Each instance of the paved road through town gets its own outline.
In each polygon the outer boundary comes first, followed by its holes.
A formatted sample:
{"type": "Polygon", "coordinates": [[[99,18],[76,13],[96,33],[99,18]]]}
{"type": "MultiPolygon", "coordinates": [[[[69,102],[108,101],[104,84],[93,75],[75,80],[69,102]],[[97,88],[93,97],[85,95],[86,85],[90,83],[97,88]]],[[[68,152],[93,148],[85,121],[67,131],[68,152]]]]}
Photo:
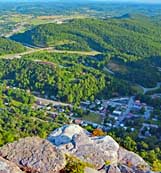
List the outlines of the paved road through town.
{"type": "Polygon", "coordinates": [[[119,125],[120,123],[121,122],[126,118],[127,114],[129,114],[131,109],[132,108],[134,103],[134,98],[136,97],[132,96],[131,96],[129,100],[127,109],[126,109],[124,113],[123,111],[123,113],[119,118],[119,125]]]}

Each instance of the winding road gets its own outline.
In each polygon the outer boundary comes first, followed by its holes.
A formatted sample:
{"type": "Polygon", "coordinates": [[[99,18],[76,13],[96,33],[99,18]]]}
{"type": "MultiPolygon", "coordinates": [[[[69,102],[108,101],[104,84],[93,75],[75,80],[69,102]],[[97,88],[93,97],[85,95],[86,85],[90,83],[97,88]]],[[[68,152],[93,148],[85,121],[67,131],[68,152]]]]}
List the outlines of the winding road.
{"type": "Polygon", "coordinates": [[[52,48],[54,47],[40,48],[36,48],[26,47],[29,49],[25,52],[13,54],[9,54],[0,56],[0,58],[5,59],[11,59],[20,58],[24,55],[32,54],[33,53],[43,51],[59,53],[63,53],[74,54],[82,55],[91,56],[97,55],[102,53],[95,51],[73,51],[59,50],[52,48]]]}
{"type": "MultiPolygon", "coordinates": [[[[22,56],[38,52],[43,51],[59,53],[77,54],[80,55],[93,56],[101,54],[101,52],[93,51],[74,51],[60,50],[54,49],[54,47],[41,48],[37,47],[33,47],[30,45],[24,45],[27,47],[27,51],[25,52],[13,54],[9,54],[0,56],[1,59],[9,59],[13,60],[11,59],[21,58],[22,56]]],[[[150,88],[146,88],[140,85],[137,85],[143,90],[143,94],[145,94],[150,91],[154,91],[160,88],[161,86],[161,82],[158,82],[156,86],[157,87],[150,88]]],[[[104,68],[103,70],[113,75],[114,75],[114,72],[110,70],[105,67],[104,68]]]]}
{"type": "Polygon", "coordinates": [[[154,91],[160,88],[161,86],[161,82],[158,82],[156,86],[157,87],[150,88],[146,88],[140,85],[139,86],[143,91],[144,95],[145,94],[150,91],[154,91]]]}

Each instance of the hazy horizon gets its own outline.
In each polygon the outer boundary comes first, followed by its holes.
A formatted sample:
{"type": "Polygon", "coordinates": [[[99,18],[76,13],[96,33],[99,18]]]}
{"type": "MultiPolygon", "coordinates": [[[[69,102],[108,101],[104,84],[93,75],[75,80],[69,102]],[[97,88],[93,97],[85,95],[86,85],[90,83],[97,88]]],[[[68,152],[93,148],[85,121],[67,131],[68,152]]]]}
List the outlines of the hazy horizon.
{"type": "Polygon", "coordinates": [[[96,2],[103,2],[116,3],[114,2],[118,3],[116,2],[121,3],[146,3],[150,4],[148,3],[152,4],[161,3],[161,0],[79,0],[81,1],[75,0],[0,0],[0,2],[39,2],[37,1],[46,2],[53,2],[51,1],[55,2],[53,1],[58,2],[71,2],[69,3],[74,2],[93,2],[91,1],[96,2]]]}

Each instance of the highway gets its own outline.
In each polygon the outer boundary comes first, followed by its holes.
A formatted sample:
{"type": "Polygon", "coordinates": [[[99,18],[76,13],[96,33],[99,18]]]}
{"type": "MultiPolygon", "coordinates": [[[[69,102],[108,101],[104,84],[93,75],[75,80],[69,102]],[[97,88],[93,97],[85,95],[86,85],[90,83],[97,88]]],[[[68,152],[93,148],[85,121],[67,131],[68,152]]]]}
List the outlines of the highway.
{"type": "Polygon", "coordinates": [[[146,88],[140,85],[139,86],[142,90],[143,88],[143,93],[145,94],[150,91],[154,91],[160,88],[161,86],[161,82],[158,82],[156,86],[157,87],[150,88],[146,88]]]}
{"type": "Polygon", "coordinates": [[[61,53],[76,54],[81,55],[92,56],[97,55],[102,53],[95,51],[73,51],[59,50],[52,48],[54,47],[40,48],[35,48],[27,47],[27,51],[25,52],[13,54],[9,54],[0,56],[0,58],[5,59],[11,59],[20,58],[25,55],[31,54],[36,52],[45,51],[53,53],[61,53]]]}

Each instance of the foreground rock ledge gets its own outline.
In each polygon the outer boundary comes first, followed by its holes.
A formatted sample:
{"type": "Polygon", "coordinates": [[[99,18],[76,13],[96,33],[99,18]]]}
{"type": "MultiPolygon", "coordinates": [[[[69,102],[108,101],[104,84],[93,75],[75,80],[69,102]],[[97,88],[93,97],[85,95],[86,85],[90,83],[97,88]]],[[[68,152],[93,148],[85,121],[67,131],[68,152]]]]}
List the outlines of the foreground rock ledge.
{"type": "Polygon", "coordinates": [[[55,145],[65,153],[73,154],[74,155],[79,158],[83,161],[90,163],[96,167],[96,169],[101,170],[101,168],[107,167],[107,162],[111,165],[116,165],[116,166],[108,168],[107,172],[113,173],[111,172],[115,170],[117,173],[119,169],[119,171],[124,173],[124,172],[128,173],[129,171],[128,172],[122,170],[127,170],[130,164],[130,171],[136,173],[149,172],[149,167],[147,163],[138,155],[134,153],[124,149],[121,147],[119,145],[112,137],[108,136],[97,137],[93,137],[85,130],[79,126],[77,125],[71,124],[73,125],[66,125],[54,131],[49,135],[48,140],[55,145]],[[123,165],[123,167],[116,167],[119,165],[123,165]]]}
{"type": "MultiPolygon", "coordinates": [[[[31,172],[44,173],[56,173],[60,171],[60,170],[64,168],[66,163],[64,154],[58,149],[49,142],[45,140],[41,139],[37,137],[28,137],[24,139],[20,139],[19,141],[9,144],[6,145],[0,148],[0,151],[1,157],[13,162],[18,165],[21,169],[26,170],[31,170],[31,172]]],[[[8,171],[3,173],[13,173],[8,171]]],[[[17,172],[12,172],[15,173],[17,172]]]]}
{"type": "Polygon", "coordinates": [[[15,164],[0,157],[0,173],[25,173],[19,169],[15,164]]]}
{"type": "Polygon", "coordinates": [[[91,163],[96,169],[85,168],[84,172],[87,173],[145,173],[151,173],[150,169],[148,165],[141,157],[134,153],[126,150],[119,146],[117,142],[113,138],[109,136],[97,137],[93,137],[84,129],[77,125],[66,125],[51,133],[48,138],[49,142],[38,137],[28,137],[20,140],[13,143],[8,144],[0,148],[0,173],[22,173],[23,170],[26,173],[62,173],[63,169],[66,165],[65,153],[74,155],[80,159],[84,162],[91,163]]]}

